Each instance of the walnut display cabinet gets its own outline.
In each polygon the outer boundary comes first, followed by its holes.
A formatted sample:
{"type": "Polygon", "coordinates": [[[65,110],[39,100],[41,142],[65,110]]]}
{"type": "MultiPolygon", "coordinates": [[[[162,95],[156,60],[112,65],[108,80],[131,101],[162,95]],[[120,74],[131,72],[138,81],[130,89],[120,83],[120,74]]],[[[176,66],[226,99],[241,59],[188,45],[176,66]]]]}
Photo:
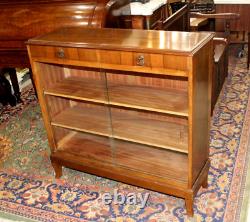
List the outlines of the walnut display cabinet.
{"type": "Polygon", "coordinates": [[[79,170],[89,173],[183,198],[185,198],[188,216],[193,214],[193,199],[201,185],[206,187],[209,164],[208,152],[211,96],[211,77],[213,58],[212,33],[196,33],[132,30],[81,28],[72,27],[63,29],[32,39],[28,41],[28,49],[36,86],[49,143],[51,150],[51,161],[58,179],[62,174],[62,166],[79,170]]]}

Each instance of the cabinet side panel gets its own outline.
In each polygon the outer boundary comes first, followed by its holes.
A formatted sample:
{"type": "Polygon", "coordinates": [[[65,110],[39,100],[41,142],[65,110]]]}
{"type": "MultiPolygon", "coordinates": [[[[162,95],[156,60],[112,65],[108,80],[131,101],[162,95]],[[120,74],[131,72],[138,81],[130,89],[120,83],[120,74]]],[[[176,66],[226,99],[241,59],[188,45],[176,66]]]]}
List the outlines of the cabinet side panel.
{"type": "Polygon", "coordinates": [[[46,130],[48,138],[49,145],[52,151],[56,148],[56,147],[53,135],[53,131],[50,124],[50,120],[48,111],[46,105],[45,97],[44,96],[43,91],[45,87],[41,69],[41,67],[39,67],[38,63],[34,62],[31,55],[32,54],[29,46],[27,47],[28,51],[29,57],[31,64],[33,77],[37,93],[39,101],[40,106],[41,108],[41,112],[43,117],[44,123],[46,130]]]}
{"type": "Polygon", "coordinates": [[[213,58],[213,46],[212,41],[210,41],[193,56],[193,62],[192,66],[193,72],[192,76],[189,80],[189,110],[190,114],[189,123],[190,127],[189,132],[189,164],[190,168],[189,175],[189,187],[191,188],[197,178],[203,167],[208,159],[209,153],[209,137],[210,121],[211,99],[211,81],[213,58]]]}

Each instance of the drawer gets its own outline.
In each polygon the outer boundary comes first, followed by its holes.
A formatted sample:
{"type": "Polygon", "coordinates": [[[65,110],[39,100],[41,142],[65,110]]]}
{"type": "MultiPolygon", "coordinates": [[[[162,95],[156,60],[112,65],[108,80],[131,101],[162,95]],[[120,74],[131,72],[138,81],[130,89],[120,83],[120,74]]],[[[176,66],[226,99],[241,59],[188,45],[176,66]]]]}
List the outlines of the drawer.
{"type": "Polygon", "coordinates": [[[98,68],[129,71],[150,73],[155,74],[168,74],[180,76],[187,76],[188,60],[186,56],[175,55],[161,54],[151,53],[137,52],[125,51],[111,50],[95,49],[73,48],[66,47],[46,46],[37,46],[32,45],[30,48],[30,53],[33,59],[41,61],[50,62],[61,63],[75,65],[89,66],[98,68]],[[172,69],[174,73],[170,73],[172,69]]]}
{"type": "Polygon", "coordinates": [[[168,73],[174,75],[174,71],[177,76],[187,76],[188,66],[188,57],[184,56],[163,54],[149,53],[140,52],[118,51],[103,50],[99,50],[100,66],[103,68],[116,69],[132,71],[138,72],[142,72],[156,74],[166,74],[168,73]],[[173,71],[173,73],[170,72],[173,71]]]}
{"type": "Polygon", "coordinates": [[[139,69],[145,67],[151,68],[151,61],[150,54],[133,52],[116,51],[104,50],[99,50],[100,56],[100,63],[104,66],[106,65],[104,64],[117,65],[118,65],[130,68],[134,67],[134,69],[139,69]]]}
{"type": "Polygon", "coordinates": [[[31,45],[30,48],[30,52],[31,56],[35,59],[41,59],[41,60],[45,59],[45,58],[56,62],[57,61],[63,60],[63,61],[67,60],[71,60],[91,62],[98,62],[97,55],[97,50],[91,49],[82,49],[65,47],[47,46],[37,46],[31,45]]]}

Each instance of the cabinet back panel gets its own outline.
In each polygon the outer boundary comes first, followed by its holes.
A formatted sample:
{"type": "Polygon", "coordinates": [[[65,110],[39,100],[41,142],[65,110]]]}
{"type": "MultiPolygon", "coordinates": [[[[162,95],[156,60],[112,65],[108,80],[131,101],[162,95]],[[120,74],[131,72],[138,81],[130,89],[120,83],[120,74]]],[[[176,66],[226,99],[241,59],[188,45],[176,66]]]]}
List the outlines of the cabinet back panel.
{"type": "Polygon", "coordinates": [[[170,123],[176,123],[186,126],[188,125],[188,121],[187,118],[183,117],[177,117],[173,115],[164,114],[152,112],[144,111],[133,109],[120,108],[118,107],[113,106],[111,109],[111,115],[113,111],[119,115],[125,115],[130,113],[134,115],[136,118],[138,115],[138,119],[140,117],[148,119],[153,119],[159,121],[166,121],[170,123]]]}
{"type": "Polygon", "coordinates": [[[111,135],[111,130],[109,109],[104,105],[99,105],[92,103],[82,102],[51,96],[46,96],[50,114],[50,117],[52,125],[59,126],[66,128],[73,129],[85,132],[96,133],[100,135],[104,135],[108,136],[111,135]]]}
{"type": "Polygon", "coordinates": [[[97,160],[104,162],[114,163],[113,155],[113,151],[111,145],[112,144],[110,139],[108,138],[75,131],[73,130],[63,129],[59,127],[53,127],[57,141],[57,145],[58,149],[56,150],[62,150],[68,153],[74,154],[78,156],[84,156],[92,159],[97,160]],[[64,134],[64,137],[60,137],[62,134],[62,130],[64,134]]]}
{"type": "Polygon", "coordinates": [[[52,127],[54,135],[54,137],[56,142],[56,146],[57,150],[60,145],[58,144],[61,143],[62,145],[63,141],[64,141],[71,137],[74,132],[72,132],[67,129],[59,127],[52,127]]]}
{"type": "Polygon", "coordinates": [[[100,71],[99,69],[81,68],[65,66],[43,63],[36,63],[39,73],[41,73],[41,77],[44,88],[44,89],[48,89],[54,85],[56,83],[60,82],[65,79],[71,77],[78,77],[84,79],[102,80],[105,85],[105,79],[103,75],[100,71]]]}
{"type": "Polygon", "coordinates": [[[188,176],[188,161],[187,154],[154,148],[149,146],[145,146],[138,144],[120,141],[115,139],[113,143],[115,148],[114,151],[114,156],[116,161],[115,164],[119,166],[123,166],[123,167],[153,175],[156,175],[160,177],[173,179],[174,178],[179,178],[176,180],[185,181],[186,183],[188,176]]]}
{"type": "Polygon", "coordinates": [[[186,91],[187,91],[188,85],[187,78],[183,77],[178,77],[162,76],[146,74],[139,74],[126,72],[126,73],[111,72],[107,72],[107,80],[110,84],[112,83],[116,83],[133,85],[142,86],[146,86],[167,89],[165,88],[176,89],[186,91]]]}
{"type": "Polygon", "coordinates": [[[50,96],[46,96],[46,100],[48,109],[49,109],[50,119],[53,119],[53,117],[59,114],[64,110],[70,107],[70,100],[62,99],[64,98],[50,96]]]}
{"type": "Polygon", "coordinates": [[[176,150],[181,152],[188,153],[188,133],[187,120],[183,119],[182,118],[183,124],[180,124],[180,118],[173,117],[165,115],[141,112],[141,111],[118,109],[120,108],[111,108],[112,128],[112,134],[115,138],[122,139],[126,139],[129,141],[140,143],[165,149],[169,149],[176,150]]]}

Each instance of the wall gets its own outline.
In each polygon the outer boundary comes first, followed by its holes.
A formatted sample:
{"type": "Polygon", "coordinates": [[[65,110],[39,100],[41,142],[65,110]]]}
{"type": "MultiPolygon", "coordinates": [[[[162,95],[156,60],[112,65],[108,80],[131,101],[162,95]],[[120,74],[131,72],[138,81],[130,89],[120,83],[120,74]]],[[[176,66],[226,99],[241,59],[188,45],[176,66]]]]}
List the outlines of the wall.
{"type": "Polygon", "coordinates": [[[217,4],[250,4],[250,0],[214,0],[214,3],[217,4]]]}
{"type": "MultiPolygon", "coordinates": [[[[216,13],[233,12],[238,13],[240,14],[240,18],[235,21],[232,21],[231,24],[231,30],[234,31],[246,31],[250,32],[250,3],[248,4],[216,4],[216,13]]],[[[243,0],[246,2],[250,2],[250,0],[243,0]]],[[[223,0],[224,1],[232,1],[230,0],[223,0]]],[[[238,2],[237,0],[233,2],[238,2]]],[[[223,1],[221,0],[219,0],[219,1],[223,1]]]]}

